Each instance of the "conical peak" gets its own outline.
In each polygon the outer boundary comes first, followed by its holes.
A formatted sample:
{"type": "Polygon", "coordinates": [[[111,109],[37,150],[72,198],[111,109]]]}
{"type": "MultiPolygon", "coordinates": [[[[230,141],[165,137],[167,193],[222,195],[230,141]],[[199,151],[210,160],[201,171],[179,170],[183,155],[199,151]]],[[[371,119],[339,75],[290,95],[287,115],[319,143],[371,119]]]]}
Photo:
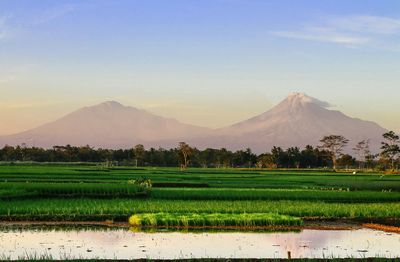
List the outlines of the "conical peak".
{"type": "Polygon", "coordinates": [[[290,93],[287,97],[289,99],[300,99],[311,98],[304,93],[298,92],[294,92],[290,93]]]}
{"type": "Polygon", "coordinates": [[[128,109],[136,109],[134,108],[125,106],[119,102],[113,101],[109,100],[111,101],[107,101],[97,104],[91,106],[87,106],[82,108],[76,111],[78,112],[83,111],[81,110],[88,112],[92,112],[94,111],[102,113],[105,112],[115,112],[124,111],[128,109]]]}
{"type": "Polygon", "coordinates": [[[292,107],[300,106],[304,106],[308,104],[313,104],[325,108],[333,106],[327,102],[323,101],[317,99],[307,95],[305,93],[301,93],[295,92],[288,95],[284,102],[288,104],[292,107]]]}
{"type": "Polygon", "coordinates": [[[98,105],[100,106],[112,108],[119,108],[124,107],[121,103],[114,101],[108,101],[104,102],[98,105]]]}

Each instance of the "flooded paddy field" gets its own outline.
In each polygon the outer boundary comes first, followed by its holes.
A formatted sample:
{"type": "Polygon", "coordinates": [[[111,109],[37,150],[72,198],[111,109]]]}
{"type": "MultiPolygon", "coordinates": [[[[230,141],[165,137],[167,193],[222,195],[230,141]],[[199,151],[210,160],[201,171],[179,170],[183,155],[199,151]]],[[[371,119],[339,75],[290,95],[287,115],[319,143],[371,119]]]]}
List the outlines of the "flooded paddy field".
{"type": "Polygon", "coordinates": [[[362,258],[371,257],[400,258],[400,234],[392,233],[357,227],[351,227],[341,230],[336,229],[330,230],[305,229],[294,232],[267,232],[263,231],[243,232],[231,231],[197,232],[179,232],[167,231],[145,232],[129,229],[125,227],[115,228],[108,228],[96,226],[62,227],[57,226],[1,226],[0,231],[0,250],[3,258],[8,259],[50,257],[54,259],[78,258],[83,259],[170,259],[205,258],[287,258],[289,251],[292,258],[362,258]]]}

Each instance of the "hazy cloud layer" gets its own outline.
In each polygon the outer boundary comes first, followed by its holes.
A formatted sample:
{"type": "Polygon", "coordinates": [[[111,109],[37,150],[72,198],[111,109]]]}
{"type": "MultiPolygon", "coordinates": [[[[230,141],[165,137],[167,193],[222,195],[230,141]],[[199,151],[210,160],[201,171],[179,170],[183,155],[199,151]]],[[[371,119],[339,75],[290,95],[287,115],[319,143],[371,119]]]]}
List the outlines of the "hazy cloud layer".
{"type": "Polygon", "coordinates": [[[376,42],[389,41],[390,37],[400,33],[400,18],[394,18],[378,16],[358,15],[352,16],[336,17],[327,19],[315,24],[305,24],[298,29],[290,30],[275,31],[271,34],[281,37],[306,40],[332,43],[350,46],[373,45],[376,47],[376,42]]]}

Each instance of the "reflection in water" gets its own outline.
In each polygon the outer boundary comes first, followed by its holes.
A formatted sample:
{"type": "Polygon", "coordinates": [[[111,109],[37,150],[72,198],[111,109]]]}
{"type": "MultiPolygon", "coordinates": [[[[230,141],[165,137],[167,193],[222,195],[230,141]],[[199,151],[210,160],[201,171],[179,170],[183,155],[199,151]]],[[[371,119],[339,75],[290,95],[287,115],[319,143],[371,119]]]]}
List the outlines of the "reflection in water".
{"type": "Polygon", "coordinates": [[[48,255],[54,258],[86,258],[123,259],[142,258],[165,259],[190,258],[286,258],[288,250],[292,253],[292,258],[353,257],[400,257],[400,235],[366,229],[350,230],[307,230],[297,233],[293,232],[279,233],[236,232],[194,233],[170,232],[147,233],[143,232],[133,232],[125,229],[101,230],[82,229],[56,230],[42,230],[38,228],[20,229],[0,228],[0,255],[14,259],[28,255],[48,255]]]}

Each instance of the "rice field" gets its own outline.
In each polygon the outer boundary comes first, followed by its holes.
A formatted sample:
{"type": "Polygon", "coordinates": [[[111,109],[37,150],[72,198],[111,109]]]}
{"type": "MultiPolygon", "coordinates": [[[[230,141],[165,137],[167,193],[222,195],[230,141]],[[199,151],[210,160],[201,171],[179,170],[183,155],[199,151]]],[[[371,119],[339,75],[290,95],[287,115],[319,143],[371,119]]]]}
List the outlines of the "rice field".
{"type": "Polygon", "coordinates": [[[143,186],[132,184],[116,184],[94,183],[12,183],[7,182],[5,183],[0,183],[0,198],[5,200],[9,199],[28,198],[49,198],[53,197],[72,198],[86,197],[91,198],[107,198],[130,197],[147,197],[150,193],[150,189],[143,186]]]}
{"type": "Polygon", "coordinates": [[[8,166],[0,165],[0,182],[59,183],[90,183],[123,184],[127,181],[136,179],[140,177],[145,177],[152,180],[154,187],[196,188],[200,187],[213,188],[256,188],[287,189],[342,190],[359,191],[363,190],[376,191],[400,191],[400,175],[387,175],[376,173],[359,173],[353,176],[351,171],[335,173],[330,170],[299,170],[295,169],[287,170],[234,169],[213,169],[191,168],[183,173],[177,168],[142,168],[122,167],[106,168],[94,166],[54,165],[18,165],[8,166]]]}
{"type": "Polygon", "coordinates": [[[286,216],[304,219],[351,219],[365,221],[380,219],[390,219],[398,221],[400,216],[400,175],[387,175],[375,173],[360,173],[356,175],[344,172],[336,173],[329,170],[270,170],[248,169],[192,169],[182,172],[175,168],[143,168],[121,167],[106,168],[98,166],[56,164],[58,165],[0,165],[0,220],[5,221],[103,221],[107,220],[127,222],[130,216],[136,215],[143,218],[142,214],[162,221],[162,216],[178,221],[184,215],[197,217],[201,221],[205,221],[215,213],[215,224],[224,223],[226,216],[251,217],[255,219],[260,213],[277,221],[268,223],[285,223],[279,216],[286,216]],[[151,179],[153,187],[139,185],[132,182],[144,178],[151,179]]]}
{"type": "Polygon", "coordinates": [[[225,213],[230,214],[253,213],[271,213],[306,218],[310,217],[324,219],[358,219],[364,221],[381,218],[400,218],[400,202],[382,203],[331,203],[312,201],[267,201],[259,200],[237,201],[213,200],[215,201],[199,200],[193,200],[189,201],[185,200],[131,199],[91,199],[83,198],[81,199],[40,199],[24,200],[0,201],[0,220],[7,221],[100,221],[110,220],[126,222],[131,215],[145,213],[225,213]]]}
{"type": "Polygon", "coordinates": [[[116,184],[112,183],[32,183],[4,182],[0,184],[0,199],[4,200],[34,198],[55,198],[59,197],[68,198],[80,198],[84,197],[91,198],[133,198],[137,197],[142,198],[180,200],[287,200],[294,200],[317,201],[347,203],[367,203],[390,202],[400,201],[400,192],[376,191],[359,191],[339,190],[331,189],[327,190],[293,189],[228,188],[149,188],[133,184],[125,183],[116,184]]]}
{"type": "Polygon", "coordinates": [[[232,188],[153,188],[150,195],[151,199],[164,199],[187,200],[293,200],[318,201],[344,203],[367,203],[390,202],[400,201],[400,192],[355,191],[341,190],[320,190],[298,189],[260,189],[248,188],[244,189],[232,188]]]}
{"type": "Polygon", "coordinates": [[[244,213],[238,214],[216,213],[191,213],[187,214],[177,213],[144,213],[132,215],[129,219],[130,225],[136,227],[160,227],[171,228],[182,227],[187,228],[191,227],[200,228],[213,227],[222,228],[232,226],[246,228],[251,228],[269,226],[302,226],[302,219],[284,215],[280,215],[272,213],[244,213]]]}

